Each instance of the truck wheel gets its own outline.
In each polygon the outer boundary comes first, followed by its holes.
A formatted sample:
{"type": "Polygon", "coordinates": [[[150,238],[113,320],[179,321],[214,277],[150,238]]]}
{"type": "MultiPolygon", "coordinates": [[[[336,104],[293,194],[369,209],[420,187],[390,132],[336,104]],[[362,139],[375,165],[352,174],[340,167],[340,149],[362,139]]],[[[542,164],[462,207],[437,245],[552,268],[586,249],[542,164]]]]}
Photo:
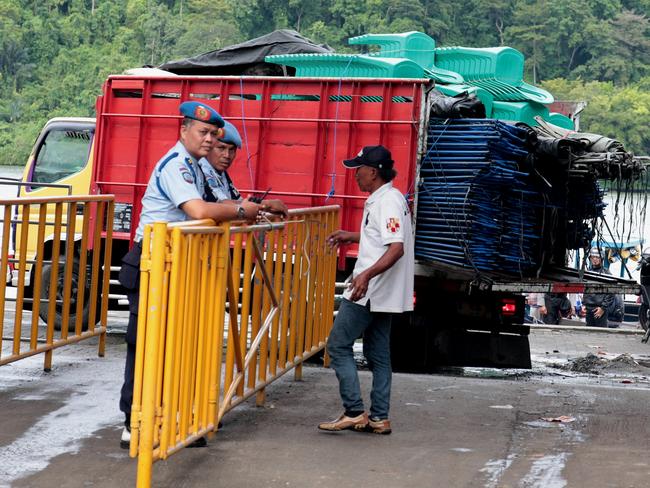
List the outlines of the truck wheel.
{"type": "MultiPolygon", "coordinates": [[[[69,311],[68,331],[74,331],[77,318],[76,312],[77,308],[77,299],[80,287],[79,280],[79,263],[78,258],[74,257],[71,280],[71,286],[69,311]]],[[[48,322],[48,303],[42,301],[47,301],[49,297],[50,286],[50,282],[52,270],[51,264],[44,264],[42,272],[41,299],[41,303],[39,315],[43,321],[48,322]]],[[[82,312],[82,330],[86,330],[88,326],[90,303],[89,297],[90,289],[88,280],[86,280],[84,294],[84,306],[82,312]]],[[[58,301],[63,301],[66,263],[59,263],[58,269],[56,299],[58,301]]],[[[55,330],[61,330],[62,326],[62,304],[57,303],[54,321],[55,330]]]]}
{"type": "Polygon", "coordinates": [[[647,331],[649,326],[650,320],[650,309],[647,303],[641,303],[639,310],[639,321],[644,331],[647,331]]]}

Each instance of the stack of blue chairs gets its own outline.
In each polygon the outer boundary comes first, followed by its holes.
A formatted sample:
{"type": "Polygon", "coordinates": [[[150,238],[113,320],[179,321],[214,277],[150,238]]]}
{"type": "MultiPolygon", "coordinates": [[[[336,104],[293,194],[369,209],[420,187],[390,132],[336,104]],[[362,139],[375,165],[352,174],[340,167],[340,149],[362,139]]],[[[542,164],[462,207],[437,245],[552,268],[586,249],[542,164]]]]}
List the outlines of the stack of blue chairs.
{"type": "Polygon", "coordinates": [[[417,206],[416,257],[422,260],[433,260],[483,271],[500,271],[510,273],[525,274],[537,268],[541,235],[539,221],[541,194],[531,186],[529,175],[532,167],[527,132],[521,129],[492,119],[457,119],[453,120],[431,120],[428,130],[428,147],[420,169],[420,183],[417,206]]]}

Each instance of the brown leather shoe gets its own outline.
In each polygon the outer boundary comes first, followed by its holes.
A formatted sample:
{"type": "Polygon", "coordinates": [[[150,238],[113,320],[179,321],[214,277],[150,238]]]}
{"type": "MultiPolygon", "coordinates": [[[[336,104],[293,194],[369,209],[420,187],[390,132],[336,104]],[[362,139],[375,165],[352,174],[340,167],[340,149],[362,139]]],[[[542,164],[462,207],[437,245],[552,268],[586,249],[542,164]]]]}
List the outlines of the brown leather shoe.
{"type": "Polygon", "coordinates": [[[349,417],[344,414],[346,413],[341,414],[336,420],[319,424],[318,427],[320,430],[331,431],[354,430],[359,431],[364,431],[368,425],[369,420],[366,411],[360,415],[355,417],[349,417]]]}
{"type": "Polygon", "coordinates": [[[389,419],[385,419],[375,420],[369,419],[368,424],[365,429],[368,433],[369,432],[382,435],[389,435],[392,431],[389,419]]]}

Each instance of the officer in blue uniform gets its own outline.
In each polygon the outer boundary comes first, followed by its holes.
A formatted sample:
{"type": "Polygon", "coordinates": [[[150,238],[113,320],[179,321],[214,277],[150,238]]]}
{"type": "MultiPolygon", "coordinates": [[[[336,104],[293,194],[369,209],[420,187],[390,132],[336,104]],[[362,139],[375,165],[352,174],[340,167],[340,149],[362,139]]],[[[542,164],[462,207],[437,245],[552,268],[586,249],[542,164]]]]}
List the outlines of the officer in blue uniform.
{"type": "Polygon", "coordinates": [[[213,199],[216,201],[242,201],[241,195],[233,183],[227,171],[235,158],[237,149],[241,148],[242,142],[240,135],[234,125],[226,120],[223,129],[223,133],[206,158],[199,159],[199,165],[205,176],[206,186],[205,191],[208,200],[213,199]]]}
{"type": "Polygon", "coordinates": [[[222,131],[224,120],[216,111],[206,105],[196,102],[183,102],[178,109],[183,117],[179,140],[156,164],[142,200],[142,208],[133,246],[122,260],[119,281],[125,289],[129,303],[129,319],[126,336],[127,350],[123,385],[121,390],[120,409],[125,415],[125,428],[122,435],[121,447],[128,448],[130,440],[130,417],[132,404],[139,296],[139,267],[142,248],[141,244],[145,225],[157,222],[176,222],[185,220],[210,218],[216,221],[233,220],[255,220],[261,209],[260,205],[246,200],[217,203],[206,201],[204,176],[198,165],[198,160],[206,156],[215,144],[222,131]]]}
{"type": "MultiPolygon", "coordinates": [[[[222,202],[230,201],[235,202],[242,202],[242,197],[233,183],[227,171],[236,157],[237,149],[241,148],[242,144],[241,136],[235,126],[226,120],[222,134],[206,157],[199,160],[199,166],[204,174],[205,178],[207,200],[222,202]]],[[[247,199],[261,204],[264,210],[273,213],[287,215],[288,211],[286,205],[280,199],[263,199],[259,197],[251,197],[247,199]]]]}

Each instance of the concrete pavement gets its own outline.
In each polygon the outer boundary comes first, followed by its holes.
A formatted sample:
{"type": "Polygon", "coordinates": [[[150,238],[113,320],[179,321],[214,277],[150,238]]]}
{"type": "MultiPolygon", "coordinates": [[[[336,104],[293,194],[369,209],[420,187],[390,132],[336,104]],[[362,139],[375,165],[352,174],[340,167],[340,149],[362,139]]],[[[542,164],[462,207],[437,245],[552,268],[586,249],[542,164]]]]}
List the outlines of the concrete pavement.
{"type": "MultiPolygon", "coordinates": [[[[535,331],[530,342],[537,365],[533,371],[465,370],[457,369],[434,375],[395,374],[391,418],[395,432],[388,437],[348,432],[329,434],[317,431],[317,423],[340,413],[334,371],[312,366],[304,368],[304,380],[296,383],[289,374],[267,389],[267,405],[256,408],[252,400],[225,416],[223,428],[205,449],[187,449],[154,466],[154,487],[398,487],[618,487],[646,487],[650,478],[650,438],[646,418],[650,392],[645,370],[605,372],[598,376],[574,373],[557,367],[569,359],[595,352],[605,359],[629,351],[642,360],[650,351],[636,336],[535,331]],[[544,421],[564,415],[574,420],[566,423],[544,421]]],[[[40,371],[40,357],[0,368],[0,487],[110,487],[135,485],[136,463],[119,447],[120,421],[117,400],[124,347],[119,336],[109,338],[106,358],[98,359],[90,342],[55,353],[52,373],[40,371]]],[[[370,385],[370,373],[360,372],[366,393],[370,385]]]]}

